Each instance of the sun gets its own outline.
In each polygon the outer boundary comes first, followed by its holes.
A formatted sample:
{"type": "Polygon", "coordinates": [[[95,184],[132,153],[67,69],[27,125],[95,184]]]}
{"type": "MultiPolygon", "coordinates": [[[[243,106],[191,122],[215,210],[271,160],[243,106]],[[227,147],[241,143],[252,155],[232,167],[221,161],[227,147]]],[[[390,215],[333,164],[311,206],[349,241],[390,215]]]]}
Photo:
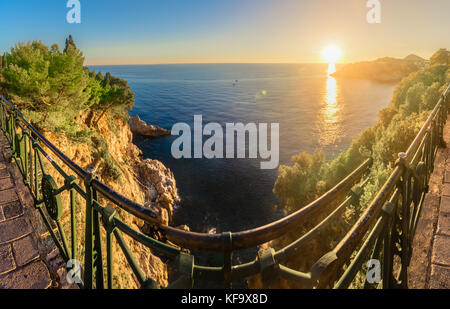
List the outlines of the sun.
{"type": "Polygon", "coordinates": [[[324,60],[328,63],[337,63],[340,59],[342,54],[340,48],[334,45],[329,45],[331,46],[327,46],[323,51],[323,56],[324,60]]]}

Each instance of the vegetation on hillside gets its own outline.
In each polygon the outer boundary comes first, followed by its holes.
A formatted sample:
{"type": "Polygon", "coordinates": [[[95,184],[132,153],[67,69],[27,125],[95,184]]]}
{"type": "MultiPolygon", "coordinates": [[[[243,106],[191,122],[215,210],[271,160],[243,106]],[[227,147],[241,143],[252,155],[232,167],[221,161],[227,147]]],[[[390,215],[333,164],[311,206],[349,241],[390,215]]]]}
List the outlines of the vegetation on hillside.
{"type": "Polygon", "coordinates": [[[127,81],[113,76],[108,72],[104,77],[101,72],[96,73],[83,66],[84,62],[84,55],[76,46],[70,35],[62,52],[56,43],[49,48],[40,41],[35,41],[26,43],[19,43],[1,57],[0,74],[0,91],[7,99],[21,110],[27,120],[40,130],[64,135],[72,141],[85,143],[93,146],[97,151],[95,157],[103,163],[99,164],[106,176],[118,180],[121,174],[120,168],[110,155],[102,136],[98,130],[98,123],[104,117],[110,123],[110,127],[115,128],[114,119],[120,118],[126,122],[129,118],[128,111],[134,106],[134,94],[129,86],[127,81]]]}
{"type": "Polygon", "coordinates": [[[414,55],[410,55],[402,59],[398,59],[389,57],[380,58],[373,61],[367,61],[349,64],[343,67],[333,74],[334,77],[341,78],[349,78],[368,79],[383,82],[396,82],[407,76],[411,73],[417,71],[425,66],[426,60],[414,55]]]}
{"type": "Polygon", "coordinates": [[[131,109],[134,103],[134,95],[126,81],[112,76],[108,72],[104,77],[101,73],[91,72],[83,66],[84,60],[83,54],[76,46],[71,36],[67,40],[63,51],[61,51],[56,43],[49,48],[40,41],[35,41],[26,43],[19,43],[6,54],[2,58],[0,69],[0,85],[3,95],[20,109],[34,125],[41,129],[47,129],[53,132],[64,132],[68,137],[75,138],[85,136],[93,132],[81,131],[74,119],[82,113],[93,112],[95,117],[91,120],[93,125],[104,116],[106,111],[111,111],[122,117],[128,117],[126,110],[131,109]]]}
{"type": "MultiPolygon", "coordinates": [[[[312,264],[326,252],[331,249],[335,241],[347,231],[350,225],[367,206],[392,172],[398,153],[406,151],[441,95],[450,81],[450,69],[448,64],[450,59],[450,53],[443,49],[433,55],[428,66],[421,70],[411,74],[397,85],[390,105],[380,112],[379,121],[373,126],[367,129],[354,139],[349,148],[329,162],[321,151],[317,151],[313,154],[303,153],[292,157],[293,165],[279,167],[279,175],[274,187],[274,193],[280,198],[280,205],[284,210],[286,214],[299,210],[334,186],[368,158],[373,158],[373,166],[370,171],[368,184],[364,188],[359,205],[354,205],[345,215],[343,219],[323,232],[321,241],[311,242],[308,248],[302,248],[302,259],[298,259],[290,266],[307,271],[312,264]]],[[[318,222],[311,222],[309,226],[302,227],[297,233],[289,234],[273,244],[278,247],[288,244],[298,237],[306,230],[318,222]]]]}

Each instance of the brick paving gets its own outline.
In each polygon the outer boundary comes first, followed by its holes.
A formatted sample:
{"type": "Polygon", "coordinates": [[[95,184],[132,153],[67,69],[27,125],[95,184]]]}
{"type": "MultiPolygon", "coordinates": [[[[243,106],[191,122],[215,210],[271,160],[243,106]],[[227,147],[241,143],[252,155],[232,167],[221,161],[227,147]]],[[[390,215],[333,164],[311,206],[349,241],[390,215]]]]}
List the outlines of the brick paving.
{"type": "Polygon", "coordinates": [[[435,163],[435,168],[430,180],[430,190],[426,197],[419,220],[413,244],[413,251],[411,263],[408,269],[408,274],[409,278],[408,283],[409,288],[420,289],[428,288],[435,289],[450,289],[450,116],[444,130],[444,139],[448,147],[439,149],[435,163]]]}
{"type": "Polygon", "coordinates": [[[32,197],[17,172],[17,168],[7,160],[9,153],[9,147],[3,133],[0,132],[0,288],[13,289],[45,289],[52,286],[52,281],[49,269],[46,262],[41,258],[41,254],[37,245],[37,237],[33,231],[30,212],[35,211],[29,203],[25,202],[32,197]]]}
{"type": "MultiPolygon", "coordinates": [[[[437,226],[436,232],[433,241],[433,245],[431,259],[430,288],[443,289],[450,289],[450,180],[446,173],[450,173],[450,156],[448,156],[445,167],[446,175],[444,179],[443,187],[439,210],[437,226]]],[[[450,149],[446,150],[450,152],[450,149]]]]}

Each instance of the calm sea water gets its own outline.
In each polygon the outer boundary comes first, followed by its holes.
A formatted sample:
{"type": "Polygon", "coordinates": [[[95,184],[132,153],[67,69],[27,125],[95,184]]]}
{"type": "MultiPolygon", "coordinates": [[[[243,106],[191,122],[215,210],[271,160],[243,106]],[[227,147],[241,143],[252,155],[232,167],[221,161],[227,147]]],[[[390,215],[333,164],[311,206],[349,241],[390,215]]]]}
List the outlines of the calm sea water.
{"type": "MultiPolygon", "coordinates": [[[[203,122],[217,122],[224,126],[228,122],[280,123],[280,164],[290,164],[290,157],[303,151],[312,152],[316,149],[323,149],[330,160],[348,146],[353,138],[363,130],[376,122],[379,110],[389,104],[395,86],[362,80],[336,80],[328,75],[329,65],[310,64],[206,64],[200,65],[103,66],[90,68],[98,71],[107,72],[127,80],[135,93],[136,103],[130,114],[139,116],[148,123],[171,129],[173,124],[180,122],[188,123],[193,129],[194,115],[203,115],[203,122]]],[[[272,206],[279,202],[272,192],[278,170],[260,170],[260,159],[189,159],[175,160],[171,155],[171,146],[176,136],[154,139],[136,139],[135,143],[144,151],[144,157],[160,160],[174,172],[182,201],[175,213],[174,224],[188,224],[193,231],[202,232],[214,231],[219,232],[244,230],[268,223],[282,216],[274,211],[272,206]]]]}

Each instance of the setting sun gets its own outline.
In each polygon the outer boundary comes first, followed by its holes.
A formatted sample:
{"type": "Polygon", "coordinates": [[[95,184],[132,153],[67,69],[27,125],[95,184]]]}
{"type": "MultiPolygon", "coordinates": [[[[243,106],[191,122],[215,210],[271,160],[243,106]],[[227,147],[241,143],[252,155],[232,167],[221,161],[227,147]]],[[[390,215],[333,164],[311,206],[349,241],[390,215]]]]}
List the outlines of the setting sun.
{"type": "Polygon", "coordinates": [[[339,47],[332,45],[328,46],[323,50],[323,56],[324,60],[328,63],[335,63],[339,61],[341,57],[342,54],[340,49],[339,48],[339,47]]]}

